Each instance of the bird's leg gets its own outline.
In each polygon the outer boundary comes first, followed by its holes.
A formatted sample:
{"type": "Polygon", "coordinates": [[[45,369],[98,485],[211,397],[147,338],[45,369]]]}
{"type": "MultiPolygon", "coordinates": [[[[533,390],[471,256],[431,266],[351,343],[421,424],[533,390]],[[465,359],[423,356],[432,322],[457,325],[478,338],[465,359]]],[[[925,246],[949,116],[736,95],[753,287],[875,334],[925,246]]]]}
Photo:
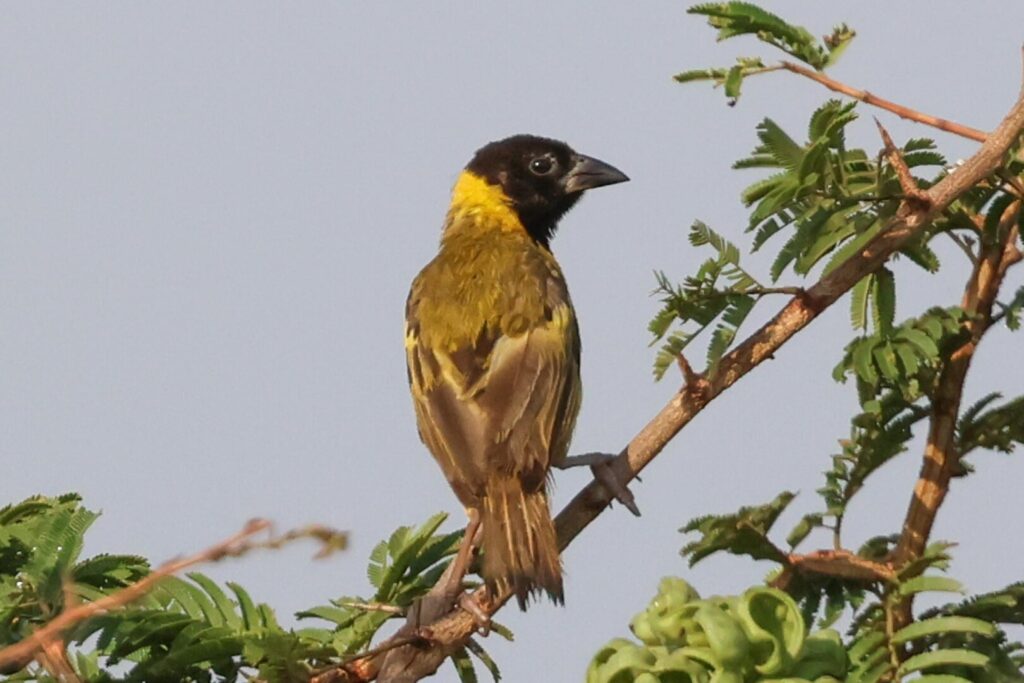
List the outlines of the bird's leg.
{"type": "Polygon", "coordinates": [[[465,508],[469,519],[464,534],[447,579],[444,593],[453,600],[458,593],[462,591],[463,580],[469,569],[477,542],[477,537],[481,524],[480,512],[474,508],[465,508]]]}
{"type": "Polygon", "coordinates": [[[565,457],[560,461],[552,464],[559,469],[566,469],[579,466],[589,466],[596,480],[600,482],[620,503],[636,516],[640,516],[640,512],[637,506],[633,495],[626,485],[617,478],[611,463],[618,456],[608,453],[592,452],[584,454],[565,457]]]}
{"type": "MultiPolygon", "coordinates": [[[[465,596],[459,597],[463,590],[463,580],[471,564],[474,549],[478,543],[481,524],[479,512],[471,508],[466,509],[469,520],[455,558],[428,593],[414,603],[410,609],[408,622],[417,626],[430,623],[443,615],[456,603],[461,606],[465,596]]],[[[477,621],[475,613],[468,609],[477,621]]]]}
{"type": "Polygon", "coordinates": [[[466,508],[469,519],[461,544],[451,567],[444,590],[444,594],[454,600],[454,595],[459,594],[456,604],[472,616],[478,628],[485,637],[490,631],[490,617],[474,599],[472,594],[462,592],[462,586],[463,580],[471,565],[474,549],[478,546],[481,527],[481,520],[479,511],[474,508],[466,508]]]}

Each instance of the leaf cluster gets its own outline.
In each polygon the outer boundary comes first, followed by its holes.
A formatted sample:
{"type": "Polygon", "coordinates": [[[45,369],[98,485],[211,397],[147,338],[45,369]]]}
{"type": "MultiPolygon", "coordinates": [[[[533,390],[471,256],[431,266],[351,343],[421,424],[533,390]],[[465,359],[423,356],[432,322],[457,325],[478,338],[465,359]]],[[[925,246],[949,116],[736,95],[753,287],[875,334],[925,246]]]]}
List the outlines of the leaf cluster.
{"type": "Polygon", "coordinates": [[[655,362],[654,373],[659,380],[690,343],[717,320],[718,324],[713,328],[707,353],[708,372],[714,372],[718,362],[735,338],[740,327],[750,313],[763,288],[753,276],[741,267],[738,248],[702,222],[697,220],[690,229],[689,240],[694,247],[710,246],[715,252],[715,256],[705,260],[694,275],[686,278],[680,286],[673,285],[664,273],[656,273],[658,287],[655,294],[661,297],[662,308],[648,326],[655,343],[664,340],[655,362]]]}
{"type": "MultiPolygon", "coordinates": [[[[776,609],[775,614],[791,613],[801,629],[817,620],[819,628],[828,628],[846,613],[851,623],[845,641],[835,641],[843,655],[835,660],[839,672],[828,674],[859,683],[876,683],[916,674],[947,677],[940,680],[950,683],[964,683],[969,681],[1024,680],[1018,668],[1023,659],[1018,645],[1009,642],[1001,625],[1022,623],[1024,596],[1020,584],[925,612],[899,630],[892,630],[893,616],[905,600],[922,593],[963,593],[962,584],[939,573],[949,568],[949,543],[934,543],[916,560],[907,564],[890,580],[863,580],[834,575],[793,573],[783,594],[791,607],[776,609]]],[[[628,641],[616,640],[597,653],[590,671],[610,675],[623,668],[671,664],[665,655],[707,638],[697,610],[677,607],[695,600],[692,589],[681,590],[676,580],[665,579],[658,596],[647,609],[633,620],[633,631],[652,651],[644,651],[628,641]]],[[[737,513],[697,518],[682,530],[701,533],[701,538],[685,546],[682,554],[691,556],[691,564],[719,551],[787,563],[789,558],[767,537],[771,527],[794,497],[787,491],[765,505],[741,508],[737,513]]],[[[885,537],[870,540],[857,553],[865,559],[883,561],[895,538],[885,537]]],[[[789,538],[797,546],[806,534],[799,524],[789,538]]],[[[757,673],[746,669],[736,680],[763,680],[757,673]]],[[[734,609],[735,599],[716,598],[709,602],[734,609]]],[[[701,661],[721,664],[721,655],[701,661]]],[[[778,571],[769,576],[778,579],[778,571]]]]}
{"type": "Polygon", "coordinates": [[[713,681],[745,682],[774,680],[827,682],[840,680],[848,669],[848,659],[839,634],[831,629],[809,633],[797,605],[786,593],[773,588],[755,587],[738,596],[715,596],[703,600],[683,579],[667,578],[661,581],[658,592],[646,609],[633,618],[630,628],[641,643],[618,637],[599,650],[587,671],[587,683],[614,683],[621,681],[709,683],[713,681]]]}
{"type": "MultiPolygon", "coordinates": [[[[819,42],[805,27],[792,24],[752,3],[735,1],[730,2],[698,4],[689,8],[688,13],[706,16],[711,27],[717,29],[717,37],[720,41],[744,35],[752,35],[762,42],[819,70],[832,66],[838,60],[856,34],[845,24],[836,27],[819,42]]],[[[740,57],[734,66],[683,71],[674,77],[679,82],[709,80],[724,87],[726,96],[731,106],[738,100],[743,78],[770,70],[759,57],[740,57]]]]}
{"type": "Polygon", "coordinates": [[[869,409],[881,394],[888,392],[898,393],[906,402],[912,402],[923,396],[930,396],[937,375],[951,352],[967,338],[966,315],[959,307],[943,308],[935,307],[921,315],[895,326],[890,322],[878,326],[876,333],[856,338],[847,345],[842,358],[833,371],[833,378],[841,382],[851,375],[856,378],[858,392],[862,405],[869,409]]]}
{"type": "MultiPolygon", "coordinates": [[[[870,155],[866,150],[846,147],[846,127],[856,119],[855,104],[830,100],[813,113],[808,124],[806,143],[799,143],[770,118],[758,125],[759,143],[750,156],[733,164],[737,169],[768,169],[772,173],[743,190],[742,201],[752,209],[746,232],[752,233],[751,251],[759,251],[777,235],[786,235],[773,260],[769,273],[773,284],[788,270],[803,278],[821,263],[823,275],[832,271],[879,234],[895,216],[903,196],[898,175],[882,155],[870,155]]],[[[766,294],[795,292],[797,288],[764,286],[741,264],[739,247],[698,220],[689,231],[693,246],[711,246],[716,255],[702,263],[695,273],[676,285],[663,273],[657,273],[656,295],[663,305],[649,325],[655,341],[662,343],[653,368],[659,379],[690,343],[705,329],[713,329],[707,353],[708,370],[713,372],[757,302],[766,294]]],[[[854,329],[892,336],[896,305],[896,286],[892,270],[883,268],[864,277],[855,287],[850,304],[854,329]]],[[[915,330],[900,330],[900,338],[860,351],[870,357],[876,349],[880,360],[863,373],[875,385],[878,381],[874,374],[892,374],[901,362],[916,374],[917,364],[930,357],[931,345],[915,330]],[[911,345],[900,354],[894,346],[916,341],[926,346],[920,350],[911,345]]],[[[913,139],[905,144],[900,152],[910,168],[945,164],[931,140],[913,139]]],[[[938,272],[940,263],[929,243],[938,231],[905,245],[900,253],[930,273],[938,272]]],[[[931,180],[918,179],[919,187],[929,187],[931,180]]],[[[944,224],[944,230],[955,230],[953,224],[944,224]]]]}
{"type": "MultiPolygon", "coordinates": [[[[200,572],[161,579],[152,590],[123,609],[103,613],[79,623],[68,636],[67,664],[84,683],[197,682],[259,680],[269,683],[305,683],[312,673],[365,650],[388,620],[401,617],[414,600],[427,592],[443,572],[461,537],[461,533],[438,533],[446,515],[437,514],[418,527],[401,527],[373,549],[367,573],[375,592],[370,598],[340,598],[298,613],[298,619],[327,621],[328,627],[283,628],[271,606],[255,601],[244,587],[230,581],[222,586],[200,572]]],[[[149,575],[150,567],[145,559],[128,555],[102,555],[80,559],[86,531],[99,515],[82,507],[80,496],[70,494],[54,498],[38,496],[0,509],[0,646],[17,643],[75,603],[96,601],[149,575]]],[[[461,680],[476,681],[470,653],[498,678],[497,665],[479,645],[474,642],[455,658],[461,680]]],[[[56,681],[52,674],[30,661],[7,673],[12,681],[56,681]]]]}

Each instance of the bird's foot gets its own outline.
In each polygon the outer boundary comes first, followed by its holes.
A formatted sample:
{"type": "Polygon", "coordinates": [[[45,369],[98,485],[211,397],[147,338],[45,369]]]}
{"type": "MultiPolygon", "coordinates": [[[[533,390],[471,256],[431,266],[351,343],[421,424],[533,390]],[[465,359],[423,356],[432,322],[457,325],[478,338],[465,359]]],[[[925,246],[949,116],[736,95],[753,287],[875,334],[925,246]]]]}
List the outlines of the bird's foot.
{"type": "Polygon", "coordinates": [[[618,479],[611,463],[618,456],[608,453],[593,452],[584,454],[566,457],[557,466],[560,470],[578,466],[589,466],[596,480],[600,482],[611,495],[635,516],[640,516],[640,512],[636,504],[634,496],[625,483],[618,479]]]}
{"type": "Polygon", "coordinates": [[[483,608],[477,600],[474,593],[463,593],[457,601],[458,606],[472,617],[480,634],[485,637],[489,634],[491,626],[491,617],[483,608]]]}

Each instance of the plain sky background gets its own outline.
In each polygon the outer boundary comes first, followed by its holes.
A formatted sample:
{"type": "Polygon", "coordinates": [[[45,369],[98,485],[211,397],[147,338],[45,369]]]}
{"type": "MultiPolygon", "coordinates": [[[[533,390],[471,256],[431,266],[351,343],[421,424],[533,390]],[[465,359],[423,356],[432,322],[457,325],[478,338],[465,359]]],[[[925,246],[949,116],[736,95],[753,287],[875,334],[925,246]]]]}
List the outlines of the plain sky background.
{"type": "MultiPolygon", "coordinates": [[[[686,3],[540,2],[508,3],[6,3],[0,25],[0,502],[77,489],[103,516],[91,530],[86,552],[139,552],[158,562],[228,536],[255,515],[288,527],[316,521],[352,531],[352,549],[323,562],[312,562],[309,544],[206,568],[218,578],[238,580],[283,616],[340,595],[369,594],[364,567],[371,547],[395,527],[446,509],[460,525],[464,514],[416,434],[404,369],[401,320],[408,283],[435,251],[452,181],[477,146],[520,131],[557,137],[626,171],[633,182],[593,192],[567,217],[553,247],[567,274],[582,325],[585,396],[573,451],[618,450],[666,401],[680,380],[652,381],[647,322],[655,311],[653,268],[682,279],[708,254],[686,243],[687,227],[698,217],[742,245],[746,215],[736,197],[759,174],[728,169],[755,145],[754,125],[767,114],[801,139],[811,110],[830,94],[795,75],[775,74],[749,81],[735,109],[705,84],[677,85],[670,76],[684,69],[724,64],[738,54],[774,55],[747,38],[717,45],[702,19],[685,15],[686,3]]],[[[666,574],[682,575],[704,593],[735,592],[761,579],[769,567],[730,557],[712,558],[691,571],[676,553],[685,541],[676,529],[693,516],[766,501],[785,488],[803,491],[777,528],[780,541],[801,513],[821,509],[816,489],[856,406],[852,386],[835,385],[829,374],[850,334],[846,299],[710,407],[674,440],[634,489],[644,516],[636,520],[619,507],[601,516],[566,552],[566,606],[502,611],[518,642],[486,642],[510,681],[579,681],[593,651],[626,628],[666,574]]],[[[765,3],[818,35],[845,19],[860,33],[833,75],[938,116],[991,130],[1019,89],[1024,4],[920,2],[765,3]]],[[[1024,553],[1020,459],[979,451],[976,476],[955,482],[934,534],[961,542],[952,573],[979,591],[1020,579],[1024,553]]],[[[846,530],[847,546],[898,529],[919,465],[920,445],[883,471],[855,503],[846,530]]],[[[984,340],[966,393],[969,401],[994,388],[1014,396],[1024,389],[1019,337],[1000,328],[984,340]]],[[[954,249],[940,243],[949,276],[932,279],[900,262],[899,318],[915,314],[927,303],[956,304],[966,270],[954,249]]],[[[862,106],[851,142],[878,150],[871,114],[880,116],[897,139],[934,135],[951,160],[969,155],[977,145],[862,106]]],[[[557,474],[556,509],[590,476],[581,471],[557,474]]],[[[763,303],[762,319],[783,302],[763,303]]],[[[456,678],[447,664],[437,679],[456,678]]],[[[766,274],[765,257],[750,262],[766,274]]]]}

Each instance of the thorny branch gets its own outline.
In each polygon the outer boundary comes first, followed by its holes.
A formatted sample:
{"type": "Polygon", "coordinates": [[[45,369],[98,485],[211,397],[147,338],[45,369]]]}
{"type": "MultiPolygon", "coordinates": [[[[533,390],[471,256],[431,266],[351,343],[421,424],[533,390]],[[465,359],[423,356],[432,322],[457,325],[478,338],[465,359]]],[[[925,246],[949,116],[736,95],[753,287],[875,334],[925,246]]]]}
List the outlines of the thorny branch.
{"type": "MultiPolygon", "coordinates": [[[[926,229],[955,199],[1001,167],[1005,155],[1024,130],[1024,90],[1000,125],[990,135],[950,122],[926,116],[859,91],[855,91],[795,65],[786,68],[816,80],[829,87],[908,118],[984,142],[979,150],[958,169],[921,194],[924,201],[905,201],[885,230],[856,254],[805,291],[796,295],[768,322],[720,360],[717,372],[712,377],[696,374],[628,444],[611,464],[618,479],[624,483],[633,480],[704,407],[769,357],[869,273],[877,269],[906,242],[926,229]]],[[[361,683],[375,679],[392,683],[411,683],[434,673],[448,655],[461,648],[478,628],[472,616],[460,609],[451,609],[443,616],[419,628],[428,643],[419,646],[409,645],[391,650],[386,658],[387,672],[382,674],[383,657],[364,657],[314,678],[315,683],[361,683]]],[[[580,532],[608,507],[612,497],[599,482],[590,481],[555,518],[560,548],[566,548],[580,532]]],[[[473,596],[486,614],[493,614],[506,602],[510,595],[491,596],[481,587],[473,596]]]]}
{"type": "Polygon", "coordinates": [[[16,670],[25,666],[34,658],[41,655],[48,667],[54,664],[59,670],[62,659],[56,655],[64,651],[63,640],[66,633],[88,618],[122,608],[146,595],[163,579],[199,564],[215,562],[231,557],[237,557],[260,548],[277,548],[285,543],[301,538],[312,538],[321,542],[323,546],[316,556],[321,557],[345,546],[347,534],[317,525],[312,525],[261,541],[253,540],[256,535],[273,529],[271,522],[261,519],[250,520],[237,534],[190,556],[174,559],[164,563],[140,580],[100,599],[66,609],[56,617],[21,641],[0,650],[0,671],[16,670]]]}

